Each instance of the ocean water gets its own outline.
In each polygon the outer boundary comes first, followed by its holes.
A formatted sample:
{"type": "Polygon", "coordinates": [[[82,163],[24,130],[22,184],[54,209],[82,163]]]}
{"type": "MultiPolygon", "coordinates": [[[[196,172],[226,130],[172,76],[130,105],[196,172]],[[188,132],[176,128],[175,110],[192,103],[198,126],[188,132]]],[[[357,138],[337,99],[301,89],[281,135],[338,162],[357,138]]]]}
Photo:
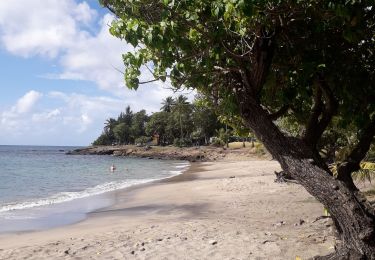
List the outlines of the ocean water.
{"type": "Polygon", "coordinates": [[[31,230],[56,226],[81,220],[88,212],[110,204],[110,200],[105,196],[100,196],[112,191],[173,176],[179,174],[189,166],[188,162],[115,157],[102,155],[68,155],[64,153],[77,147],[25,146],[0,146],[0,232],[31,230]],[[116,172],[111,172],[110,167],[113,163],[116,167],[116,172]]]}

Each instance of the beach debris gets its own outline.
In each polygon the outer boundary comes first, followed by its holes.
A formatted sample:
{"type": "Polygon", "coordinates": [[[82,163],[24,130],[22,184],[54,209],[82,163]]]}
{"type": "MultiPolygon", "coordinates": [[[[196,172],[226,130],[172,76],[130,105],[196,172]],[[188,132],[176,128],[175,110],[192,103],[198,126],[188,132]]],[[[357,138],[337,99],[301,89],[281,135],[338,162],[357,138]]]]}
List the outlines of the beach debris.
{"type": "Polygon", "coordinates": [[[130,252],[133,256],[135,253],[135,251],[133,250],[130,252]]]}
{"type": "Polygon", "coordinates": [[[278,227],[282,226],[286,224],[286,222],[282,220],[283,221],[276,222],[278,223],[273,224],[273,226],[278,227]]]}
{"type": "Polygon", "coordinates": [[[332,217],[328,216],[320,216],[316,218],[312,223],[314,223],[320,220],[330,219],[332,217]]]}
{"type": "Polygon", "coordinates": [[[302,219],[301,219],[296,223],[295,222],[294,226],[300,226],[304,224],[306,222],[302,219]]]}
{"type": "Polygon", "coordinates": [[[270,232],[265,232],[264,234],[267,236],[271,236],[273,234],[270,232]]]}
{"type": "Polygon", "coordinates": [[[145,251],[146,249],[144,247],[139,250],[141,251],[145,251]]]}
{"type": "Polygon", "coordinates": [[[261,243],[264,244],[274,242],[276,241],[271,240],[267,240],[269,239],[265,240],[261,243]]]}
{"type": "MultiPolygon", "coordinates": [[[[163,241],[163,238],[158,238],[157,240],[158,242],[163,241]]],[[[169,237],[168,239],[170,239],[169,237]]]]}
{"type": "Polygon", "coordinates": [[[235,176],[231,176],[228,178],[235,178],[235,176]]]}
{"type": "Polygon", "coordinates": [[[63,252],[68,255],[69,254],[70,248],[68,248],[68,249],[63,252]]]}
{"type": "Polygon", "coordinates": [[[215,245],[218,243],[217,240],[209,240],[208,242],[210,243],[208,244],[215,245]]]}

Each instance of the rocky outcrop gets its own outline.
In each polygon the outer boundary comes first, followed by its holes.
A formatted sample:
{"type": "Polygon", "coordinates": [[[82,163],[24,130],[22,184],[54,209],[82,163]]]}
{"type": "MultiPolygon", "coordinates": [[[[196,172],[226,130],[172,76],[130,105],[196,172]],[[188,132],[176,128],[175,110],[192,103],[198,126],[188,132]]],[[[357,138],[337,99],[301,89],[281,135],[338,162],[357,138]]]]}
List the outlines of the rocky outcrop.
{"type": "Polygon", "coordinates": [[[234,149],[226,149],[219,147],[190,147],[186,148],[153,146],[139,147],[129,145],[127,146],[92,146],[67,152],[67,154],[74,155],[108,155],[129,157],[133,157],[155,159],[164,159],[185,160],[193,162],[198,161],[211,161],[227,159],[234,160],[245,160],[251,157],[257,156],[252,149],[248,148],[234,149]]]}

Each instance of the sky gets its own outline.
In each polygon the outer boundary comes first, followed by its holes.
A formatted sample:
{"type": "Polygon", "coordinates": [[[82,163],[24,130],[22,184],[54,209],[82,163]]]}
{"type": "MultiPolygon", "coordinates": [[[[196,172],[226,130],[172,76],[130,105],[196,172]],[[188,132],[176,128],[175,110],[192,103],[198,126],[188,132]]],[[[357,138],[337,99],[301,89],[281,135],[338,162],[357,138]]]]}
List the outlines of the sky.
{"type": "MultiPolygon", "coordinates": [[[[129,104],[134,112],[144,108],[150,114],[159,110],[163,99],[170,95],[189,94],[190,100],[194,93],[189,92],[173,93],[168,83],[156,82],[141,86],[137,91],[129,90],[125,85],[123,76],[119,71],[123,71],[122,54],[134,50],[128,43],[109,35],[109,26],[114,17],[105,9],[100,7],[97,0],[0,0],[0,145],[89,145],[101,133],[106,118],[115,117],[129,104]]],[[[142,78],[151,79],[145,71],[142,78]]]]}

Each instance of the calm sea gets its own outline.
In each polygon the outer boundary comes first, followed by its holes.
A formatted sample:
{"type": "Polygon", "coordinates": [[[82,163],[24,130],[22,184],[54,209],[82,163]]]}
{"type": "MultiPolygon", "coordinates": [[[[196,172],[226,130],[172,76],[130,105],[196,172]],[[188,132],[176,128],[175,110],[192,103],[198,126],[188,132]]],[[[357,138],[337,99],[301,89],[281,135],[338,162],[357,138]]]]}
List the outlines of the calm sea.
{"type": "Polygon", "coordinates": [[[189,166],[188,162],[178,161],[169,161],[129,158],[122,158],[110,156],[80,155],[68,155],[64,153],[77,147],[27,146],[0,146],[0,232],[12,231],[29,230],[55,226],[72,222],[82,219],[85,214],[100,207],[107,206],[109,202],[99,195],[112,191],[177,175],[189,166]],[[110,167],[113,163],[116,167],[116,172],[110,172],[110,167]]]}

